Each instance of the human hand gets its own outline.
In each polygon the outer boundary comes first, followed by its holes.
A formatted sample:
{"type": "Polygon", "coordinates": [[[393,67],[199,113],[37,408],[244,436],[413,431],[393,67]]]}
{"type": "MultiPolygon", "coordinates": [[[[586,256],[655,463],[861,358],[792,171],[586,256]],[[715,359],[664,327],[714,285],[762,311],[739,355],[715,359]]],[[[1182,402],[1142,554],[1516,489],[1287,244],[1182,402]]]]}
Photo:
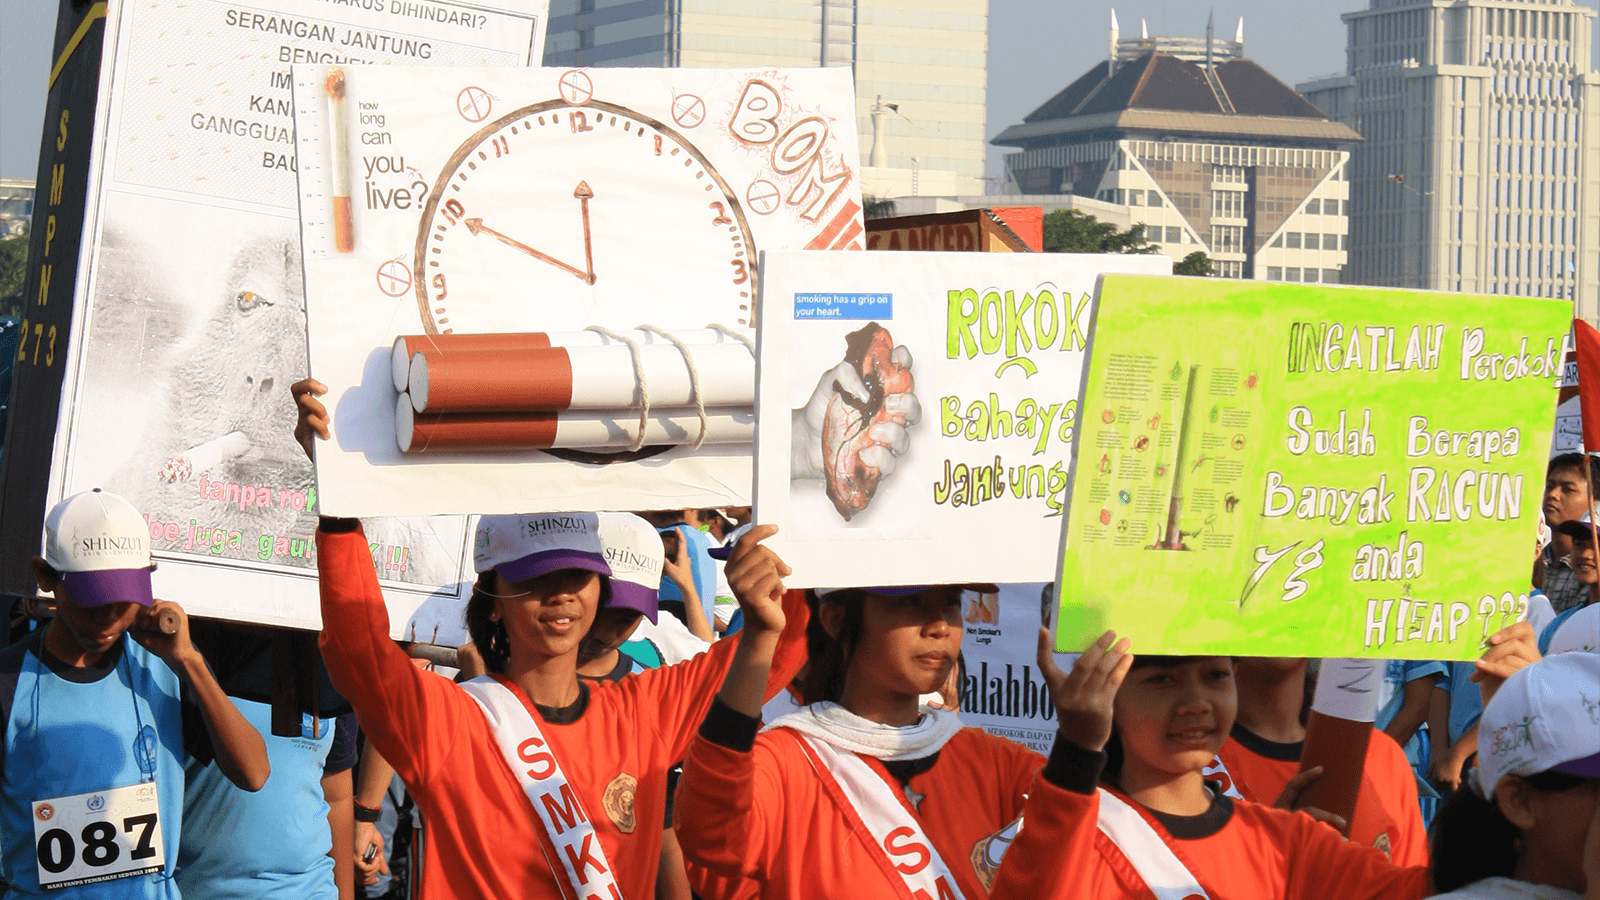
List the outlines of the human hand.
{"type": "Polygon", "coordinates": [[[1471,750],[1464,749],[1467,741],[1460,741],[1441,752],[1433,754],[1427,773],[1427,779],[1432,784],[1453,791],[1461,788],[1462,772],[1466,758],[1471,750]]]}
{"type": "Polygon", "coordinates": [[[466,681],[486,674],[486,666],[474,643],[470,640],[457,648],[458,672],[457,681],[466,681]]]}
{"type": "Polygon", "coordinates": [[[1114,631],[1107,631],[1077,660],[1070,673],[1064,673],[1055,662],[1053,642],[1049,628],[1040,627],[1037,662],[1055,706],[1061,735],[1081,747],[1096,752],[1102,751],[1111,736],[1114,699],[1134,660],[1128,638],[1117,641],[1114,631]]]}
{"type": "Polygon", "coordinates": [[[324,404],[317,397],[327,393],[327,386],[309,377],[293,384],[290,389],[296,403],[298,414],[294,435],[304,450],[308,458],[314,460],[313,435],[325,440],[331,438],[329,427],[331,419],[324,404]]]}
{"type": "MultiPolygon", "coordinates": [[[[791,479],[815,479],[824,477],[823,445],[822,436],[828,407],[835,392],[841,392],[863,404],[870,399],[870,392],[856,368],[848,362],[841,362],[821,376],[807,404],[792,413],[791,444],[791,479]]],[[[908,428],[920,422],[922,414],[919,402],[914,393],[885,394],[882,406],[890,417],[903,418],[904,425],[890,421],[880,422],[870,427],[868,436],[872,444],[860,453],[860,461],[887,476],[895,469],[898,455],[903,455],[909,447],[908,428]]],[[[912,367],[912,357],[908,348],[901,344],[891,352],[890,358],[894,365],[907,370],[912,367]]]]}
{"type": "Polygon", "coordinates": [[[1343,834],[1348,826],[1348,822],[1342,817],[1313,806],[1297,806],[1299,799],[1303,792],[1319,779],[1324,772],[1324,767],[1316,766],[1312,768],[1298,773],[1287,782],[1273,806],[1278,809],[1304,812],[1316,819],[1332,826],[1343,834]]]}
{"type": "Polygon", "coordinates": [[[199,655],[190,640],[188,619],[181,606],[174,602],[155,599],[151,606],[140,610],[130,631],[130,635],[143,647],[163,660],[177,673],[183,674],[182,664],[189,658],[199,655]],[[172,630],[163,630],[163,623],[172,630]]]}
{"type": "Polygon", "coordinates": [[[374,823],[357,822],[355,830],[355,857],[354,862],[357,878],[362,885],[370,886],[376,884],[380,876],[389,874],[384,839],[374,823]],[[370,847],[375,847],[376,851],[368,862],[367,853],[370,847]]]}
{"type": "Polygon", "coordinates": [[[1530,623],[1523,620],[1488,637],[1489,648],[1480,659],[1475,662],[1475,670],[1469,679],[1479,685],[1485,707],[1506,679],[1520,669],[1540,660],[1542,656],[1538,649],[1538,637],[1530,623]]]}
{"type": "Polygon", "coordinates": [[[785,589],[782,580],[792,571],[775,552],[760,542],[779,531],[776,525],[761,525],[753,528],[736,542],[730,554],[725,571],[726,578],[744,614],[744,631],[777,635],[784,629],[786,619],[782,606],[785,589]]]}
{"type": "Polygon", "coordinates": [[[688,559],[687,542],[681,539],[676,541],[676,553],[666,556],[663,565],[663,573],[687,595],[686,586],[692,588],[694,583],[692,563],[688,559]]]}

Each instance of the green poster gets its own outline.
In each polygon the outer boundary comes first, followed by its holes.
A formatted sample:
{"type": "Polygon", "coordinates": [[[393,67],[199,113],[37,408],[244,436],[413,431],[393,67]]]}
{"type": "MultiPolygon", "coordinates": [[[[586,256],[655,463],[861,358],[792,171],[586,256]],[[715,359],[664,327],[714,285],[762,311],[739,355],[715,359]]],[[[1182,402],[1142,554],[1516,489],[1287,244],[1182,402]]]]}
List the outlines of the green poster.
{"type": "Polygon", "coordinates": [[[1081,650],[1108,627],[1131,638],[1134,653],[1473,659],[1486,636],[1525,614],[1556,397],[1554,387],[1572,306],[1566,301],[1324,286],[1108,275],[1101,282],[1077,434],[1076,467],[1063,535],[1057,640],[1060,650],[1081,650]]]}

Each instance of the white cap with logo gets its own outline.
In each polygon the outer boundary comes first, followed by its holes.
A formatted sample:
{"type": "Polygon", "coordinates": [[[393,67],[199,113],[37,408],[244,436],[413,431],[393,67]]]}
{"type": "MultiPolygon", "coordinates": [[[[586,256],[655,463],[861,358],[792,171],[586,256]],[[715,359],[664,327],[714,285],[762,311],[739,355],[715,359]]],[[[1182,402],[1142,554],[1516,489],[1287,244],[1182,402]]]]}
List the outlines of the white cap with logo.
{"type": "Polygon", "coordinates": [[[1547,656],[1569,652],[1600,653],[1600,604],[1592,604],[1577,610],[1558,626],[1550,641],[1547,656]]]}
{"type": "Polygon", "coordinates": [[[599,514],[600,537],[604,556],[612,571],[610,608],[627,608],[641,613],[652,622],[658,622],[659,592],[664,561],[664,544],[656,529],[636,514],[621,512],[603,512],[599,514]]]}
{"type": "Polygon", "coordinates": [[[475,571],[481,574],[493,569],[508,581],[519,582],[565,568],[585,569],[606,576],[613,574],[603,554],[599,536],[599,522],[596,513],[553,513],[534,515],[485,516],[480,518],[475,537],[475,571]]]}
{"type": "Polygon", "coordinates": [[[44,560],[61,575],[70,601],[78,607],[90,607],[119,602],[134,602],[149,607],[153,602],[148,525],[138,511],[125,498],[96,489],[68,497],[52,509],[45,522],[44,560]]]}
{"type": "Polygon", "coordinates": [[[1479,727],[1477,773],[1481,795],[1489,798],[1505,775],[1527,776],[1550,771],[1600,779],[1600,655],[1588,653],[1565,653],[1545,658],[1514,673],[1503,684],[1483,712],[1479,727]]]}

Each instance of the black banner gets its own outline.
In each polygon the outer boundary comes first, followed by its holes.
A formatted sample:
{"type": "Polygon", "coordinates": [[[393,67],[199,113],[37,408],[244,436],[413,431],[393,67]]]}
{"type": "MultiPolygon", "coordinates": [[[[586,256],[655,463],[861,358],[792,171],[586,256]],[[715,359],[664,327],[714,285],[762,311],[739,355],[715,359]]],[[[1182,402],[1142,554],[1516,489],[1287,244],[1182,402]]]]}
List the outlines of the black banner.
{"type": "Polygon", "coordinates": [[[36,588],[28,561],[39,552],[51,477],[51,466],[74,308],[74,290],[86,226],[85,218],[107,4],[88,0],[60,0],[29,243],[28,273],[20,304],[5,311],[22,319],[3,455],[0,459],[0,592],[31,595],[36,588]]]}

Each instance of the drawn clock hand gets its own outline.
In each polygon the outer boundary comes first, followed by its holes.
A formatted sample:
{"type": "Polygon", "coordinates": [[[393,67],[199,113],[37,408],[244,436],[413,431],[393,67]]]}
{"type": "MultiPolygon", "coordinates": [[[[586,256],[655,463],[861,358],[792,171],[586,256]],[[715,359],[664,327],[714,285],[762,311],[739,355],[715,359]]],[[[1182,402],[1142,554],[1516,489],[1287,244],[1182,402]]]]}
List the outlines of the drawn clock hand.
{"type": "Polygon", "coordinates": [[[582,270],[512,238],[494,229],[484,225],[481,217],[467,218],[463,223],[473,237],[485,234],[506,245],[535,258],[548,263],[571,274],[590,285],[596,282],[593,262],[592,243],[588,202],[594,195],[586,181],[580,181],[572,195],[580,201],[586,261],[586,269],[582,270]]]}

